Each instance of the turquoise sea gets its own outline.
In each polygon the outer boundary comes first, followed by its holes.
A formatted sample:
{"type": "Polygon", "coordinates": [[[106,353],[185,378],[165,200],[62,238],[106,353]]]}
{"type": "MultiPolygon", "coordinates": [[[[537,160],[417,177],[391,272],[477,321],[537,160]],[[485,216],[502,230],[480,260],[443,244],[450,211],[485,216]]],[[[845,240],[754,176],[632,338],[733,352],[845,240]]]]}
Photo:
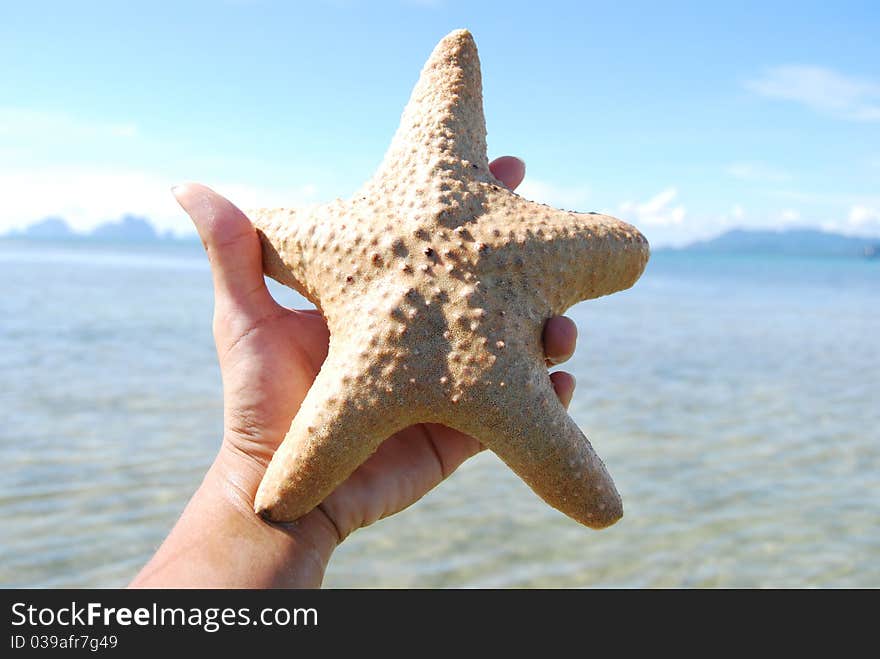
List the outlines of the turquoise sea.
{"type": "MultiPolygon", "coordinates": [[[[581,328],[577,354],[566,366],[578,379],[571,411],[612,473],[624,500],[625,518],[610,529],[592,532],[545,505],[492,454],[482,453],[411,509],[353,534],[336,552],[324,584],[330,587],[880,587],[880,262],[855,259],[809,259],[712,255],[659,251],[633,290],[575,306],[569,313],[581,328]]],[[[213,458],[221,437],[221,388],[211,335],[212,290],[205,256],[198,244],[140,246],[0,241],[0,585],[7,587],[120,586],[128,582],[162,541],[213,458]]],[[[285,304],[301,304],[295,295],[273,285],[273,290],[285,304]]]]}

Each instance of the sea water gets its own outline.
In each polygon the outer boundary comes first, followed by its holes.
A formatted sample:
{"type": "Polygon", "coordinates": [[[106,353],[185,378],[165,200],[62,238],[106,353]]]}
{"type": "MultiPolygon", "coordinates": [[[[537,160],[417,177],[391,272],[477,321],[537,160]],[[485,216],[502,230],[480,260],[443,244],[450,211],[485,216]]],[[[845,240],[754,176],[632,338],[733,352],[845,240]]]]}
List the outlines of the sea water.
{"type": "MultiPolygon", "coordinates": [[[[335,552],[324,583],[331,587],[669,587],[880,586],[880,262],[857,259],[806,259],[657,251],[640,281],[629,291],[578,305],[568,312],[581,329],[577,352],[565,366],[579,382],[570,410],[611,472],[625,503],[625,518],[603,532],[586,529],[544,504],[490,452],[481,453],[407,511],[354,533],[335,552]]],[[[206,259],[198,244],[117,245],[0,241],[0,584],[5,587],[124,586],[156,550],[198,484],[218,448],[222,432],[221,384],[211,334],[212,288],[206,259]]],[[[272,292],[285,304],[303,304],[295,294],[273,284],[272,292]]]]}

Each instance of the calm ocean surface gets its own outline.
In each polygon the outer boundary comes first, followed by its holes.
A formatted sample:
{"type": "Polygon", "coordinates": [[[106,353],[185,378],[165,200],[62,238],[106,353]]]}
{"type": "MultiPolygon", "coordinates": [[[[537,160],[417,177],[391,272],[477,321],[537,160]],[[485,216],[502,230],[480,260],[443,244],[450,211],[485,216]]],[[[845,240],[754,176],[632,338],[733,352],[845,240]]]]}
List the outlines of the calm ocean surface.
{"type": "MultiPolygon", "coordinates": [[[[571,411],[612,473],[624,500],[625,518],[600,533],[586,529],[545,505],[492,454],[481,454],[408,511],[355,533],[336,551],[324,584],[331,587],[848,586],[880,587],[880,261],[723,256],[658,252],[633,290],[575,306],[569,313],[581,328],[577,355],[565,366],[579,381],[571,411]]],[[[0,250],[0,587],[122,586],[130,580],[164,538],[214,456],[221,436],[221,388],[211,335],[212,293],[206,259],[198,244],[140,247],[7,242],[0,250]]],[[[281,302],[299,305],[296,295],[273,286],[281,302]]]]}

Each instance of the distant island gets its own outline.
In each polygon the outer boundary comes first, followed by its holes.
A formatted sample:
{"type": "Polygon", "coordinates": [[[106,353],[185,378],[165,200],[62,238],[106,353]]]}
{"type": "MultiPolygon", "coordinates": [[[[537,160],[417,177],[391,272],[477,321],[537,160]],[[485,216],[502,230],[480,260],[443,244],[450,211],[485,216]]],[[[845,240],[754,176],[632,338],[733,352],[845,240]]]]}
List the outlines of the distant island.
{"type": "Polygon", "coordinates": [[[734,229],[712,239],[693,243],[678,249],[689,251],[721,254],[726,253],[775,254],[787,256],[805,256],[880,258],[880,238],[866,238],[849,236],[812,229],[792,229],[781,231],[734,229]]]}
{"type": "Polygon", "coordinates": [[[63,218],[50,217],[37,222],[21,230],[15,230],[0,236],[4,238],[36,240],[82,240],[112,242],[190,241],[195,238],[178,238],[171,231],[159,232],[147,218],[134,215],[125,215],[119,219],[103,223],[86,233],[75,232],[63,218]]]}

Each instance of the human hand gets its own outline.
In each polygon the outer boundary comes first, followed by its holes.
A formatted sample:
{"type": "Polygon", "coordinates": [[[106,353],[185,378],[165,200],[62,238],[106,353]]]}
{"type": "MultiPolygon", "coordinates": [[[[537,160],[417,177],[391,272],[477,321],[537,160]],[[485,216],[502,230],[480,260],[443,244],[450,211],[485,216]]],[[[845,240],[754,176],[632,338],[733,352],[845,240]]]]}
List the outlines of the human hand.
{"type": "MultiPolygon", "coordinates": [[[[323,317],[315,310],[297,311],[280,306],[271,296],[263,276],[260,240],[249,220],[233,204],[205,186],[190,184],[174,188],[176,198],[192,218],[208,254],[214,283],[215,302],[213,327],[224,390],[224,436],[219,454],[205,483],[237,511],[249,533],[267,538],[269,546],[280,545],[293,563],[268,568],[281,571],[259,577],[263,584],[281,584],[296,571],[295,584],[318,586],[332,549],[351,532],[408,507],[451,474],[464,461],[483,449],[475,439],[439,424],[416,424],[392,436],[360,467],[311,512],[293,524],[267,524],[253,513],[254,497],[264,472],[326,357],[329,337],[323,317]],[[304,571],[295,567],[305,546],[311,565],[304,571]],[[292,542],[301,552],[290,552],[292,542]]],[[[545,323],[544,344],[548,365],[564,362],[574,351],[577,331],[572,320],[558,316],[545,323]]],[[[489,164],[493,174],[513,191],[526,173],[523,162],[513,157],[502,157],[489,164]]],[[[574,392],[574,377],[558,371],[550,376],[560,399],[567,406],[574,392]]],[[[214,579],[222,579],[222,574],[211,573],[214,579]]]]}

